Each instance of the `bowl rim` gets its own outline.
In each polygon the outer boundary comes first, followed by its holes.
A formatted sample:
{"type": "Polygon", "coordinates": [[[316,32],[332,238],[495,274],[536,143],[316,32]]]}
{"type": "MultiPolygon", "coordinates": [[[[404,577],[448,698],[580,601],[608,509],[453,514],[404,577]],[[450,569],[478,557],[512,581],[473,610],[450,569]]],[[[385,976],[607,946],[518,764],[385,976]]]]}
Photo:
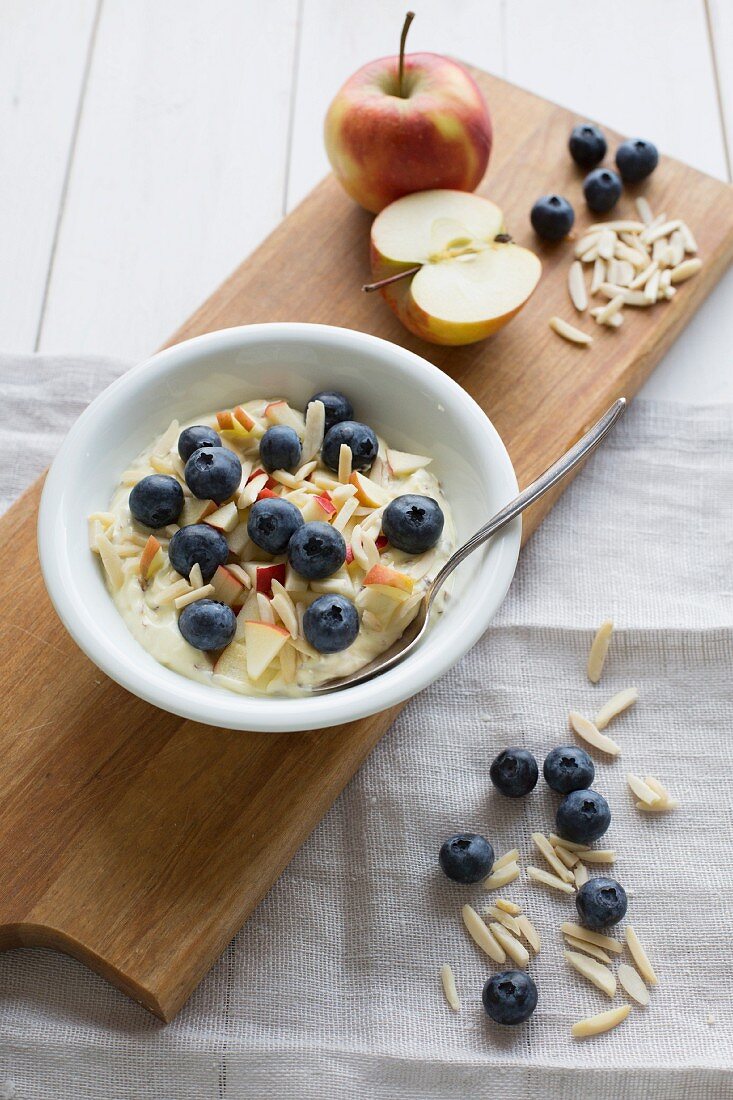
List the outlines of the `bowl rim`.
{"type": "Polygon", "coordinates": [[[110,678],[141,699],[180,717],[215,727],[263,732],[296,732],[329,727],[362,719],[406,701],[449,670],[479,640],[505,596],[515,571],[521,541],[521,518],[516,519],[494,538],[496,583],[476,604],[476,611],[439,658],[421,659],[422,646],[398,666],[369,682],[331,694],[301,697],[248,696],[233,692],[213,692],[209,685],[177,675],[186,688],[175,690],[132,657],[122,663],[91,614],[76,605],[68,585],[63,555],[54,552],[54,535],[62,519],[65,462],[85,436],[88,425],[113,406],[119,393],[141,389],[140,382],[150,383],[203,353],[241,349],[242,344],[273,340],[368,347],[400,365],[402,372],[431,381],[433,391],[441,391],[460,419],[471,421],[483,432],[494,455],[492,473],[500,483],[500,494],[507,501],[518,492],[516,474],[504,444],[488,416],[457,382],[427,360],[402,346],[357,330],[300,322],[272,322],[218,329],[167,347],[129,369],[94,399],[70,428],[47,474],[39,507],[37,534],[41,570],[49,596],[65,628],[85,654],[110,678]]]}

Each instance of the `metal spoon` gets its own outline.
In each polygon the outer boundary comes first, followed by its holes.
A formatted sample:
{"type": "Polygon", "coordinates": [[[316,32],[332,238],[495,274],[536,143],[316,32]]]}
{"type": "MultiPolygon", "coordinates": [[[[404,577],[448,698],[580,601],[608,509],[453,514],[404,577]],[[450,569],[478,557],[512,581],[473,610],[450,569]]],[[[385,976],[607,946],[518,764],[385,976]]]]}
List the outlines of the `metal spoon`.
{"type": "Polygon", "coordinates": [[[505,506],[450,557],[427,588],[415,617],[398,640],[387,650],[367,665],[352,674],[330,680],[312,689],[313,695],[345,689],[367,681],[400,663],[414,649],[427,630],[431,608],[437,594],[449,576],[467,557],[554,486],[595,449],[623,413],[626,406],[626,398],[619,398],[589,431],[571,448],[513,500],[505,506]]]}

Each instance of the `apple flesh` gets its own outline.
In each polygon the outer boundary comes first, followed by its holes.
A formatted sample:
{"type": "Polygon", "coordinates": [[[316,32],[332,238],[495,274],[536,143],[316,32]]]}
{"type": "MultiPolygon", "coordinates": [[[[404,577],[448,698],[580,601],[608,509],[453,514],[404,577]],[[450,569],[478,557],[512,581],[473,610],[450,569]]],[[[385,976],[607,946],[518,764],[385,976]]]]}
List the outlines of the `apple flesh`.
{"type": "Polygon", "coordinates": [[[382,295],[403,323],[414,334],[432,343],[451,345],[471,344],[496,332],[515,316],[532,294],[541,276],[541,263],[534,253],[513,243],[505,232],[502,210],[485,198],[456,190],[435,190],[407,196],[390,205],[375,219],[371,232],[371,258],[373,275],[379,281],[419,266],[418,272],[381,288],[382,295]]]}
{"type": "Polygon", "coordinates": [[[431,53],[417,53],[404,56],[404,69],[400,88],[400,57],[394,56],[378,59],[362,67],[347,80],[330,105],[325,122],[325,146],[333,171],[348,194],[365,209],[376,213],[403,195],[435,188],[452,188],[473,192],[485,173],[492,146],[492,125],[482,93],[468,72],[453,60],[431,53]]]}

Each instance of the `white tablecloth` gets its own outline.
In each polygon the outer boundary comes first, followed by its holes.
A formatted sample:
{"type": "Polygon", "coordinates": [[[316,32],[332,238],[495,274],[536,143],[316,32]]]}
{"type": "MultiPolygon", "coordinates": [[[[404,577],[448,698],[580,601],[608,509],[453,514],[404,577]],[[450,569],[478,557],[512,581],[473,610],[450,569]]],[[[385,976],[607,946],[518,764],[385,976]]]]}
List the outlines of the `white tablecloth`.
{"type": "MultiPolygon", "coordinates": [[[[31,1100],[241,1100],[446,1100],[450,1098],[715,1100],[733,1096],[732,818],[733,704],[733,409],[639,402],[573,485],[523,553],[509,598],[480,644],[449,675],[413,700],[177,1018],[167,1028],[76,962],[46,951],[20,950],[0,955],[0,1093],[31,1100]],[[615,816],[607,840],[619,852],[615,872],[630,892],[629,914],[660,975],[648,1009],[635,1008],[621,1028],[593,1040],[572,1040],[571,1022],[611,1006],[603,994],[566,967],[557,926],[574,915],[573,899],[520,880],[502,892],[523,904],[543,937],[542,953],[530,965],[539,989],[539,1008],[527,1026],[501,1030],[487,1021],[480,1004],[481,987],[491,968],[460,926],[460,907],[467,899],[482,907],[491,896],[449,883],[436,868],[441,839],[460,829],[475,829],[490,837],[499,853],[517,845],[524,863],[542,861],[531,854],[531,831],[551,831],[554,798],[543,784],[525,801],[505,801],[490,787],[489,765],[496,752],[510,743],[530,747],[540,760],[552,746],[568,741],[567,713],[572,707],[592,715],[603,700],[629,684],[638,684],[641,701],[609,730],[624,750],[615,764],[598,759],[596,785],[608,798],[615,816]],[[657,774],[682,802],[679,811],[661,818],[639,814],[625,787],[625,771],[657,774]],[[583,668],[594,626],[610,615],[618,625],[601,686],[589,685],[583,668]],[[463,1003],[460,1016],[448,1011],[437,976],[444,961],[452,963],[463,1003]]],[[[0,357],[2,488],[12,497],[46,465],[70,421],[122,365],[106,362],[0,357]]]]}

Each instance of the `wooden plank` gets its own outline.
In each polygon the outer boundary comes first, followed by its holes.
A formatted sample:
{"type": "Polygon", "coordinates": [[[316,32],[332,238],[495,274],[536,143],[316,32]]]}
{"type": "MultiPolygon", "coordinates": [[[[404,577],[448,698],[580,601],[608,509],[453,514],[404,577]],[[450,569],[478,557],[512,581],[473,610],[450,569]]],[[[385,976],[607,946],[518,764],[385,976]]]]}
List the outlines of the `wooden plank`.
{"type": "MultiPolygon", "coordinates": [[[[372,0],[368,3],[338,0],[304,0],[293,121],[287,209],[291,210],[330,169],[323,145],[323,121],[329,104],[343,82],[369,59],[396,53],[405,10],[395,6],[393,0],[372,0]]],[[[408,52],[425,51],[461,57],[482,69],[500,73],[502,64],[502,33],[501,0],[462,0],[458,5],[439,0],[425,0],[416,7],[416,18],[409,31],[408,52]]]]}
{"type": "Polygon", "coordinates": [[[4,0],[0,14],[0,142],[4,167],[0,177],[0,236],[5,287],[0,299],[0,346],[6,351],[34,351],[57,222],[96,10],[97,0],[70,0],[62,5],[55,0],[4,0]]]}
{"type": "MultiPolygon", "coordinates": [[[[506,78],[578,112],[582,119],[602,119],[623,133],[652,139],[664,153],[725,180],[726,166],[703,3],[698,0],[620,0],[607,4],[590,4],[581,0],[571,0],[561,5],[539,3],[535,0],[514,0],[506,5],[506,78]]],[[[550,173],[546,187],[554,188],[550,173]]]]}
{"type": "Polygon", "coordinates": [[[173,0],[106,0],[103,7],[40,345],[41,351],[96,352],[138,358],[159,342],[278,222],[282,209],[297,0],[258,5],[232,0],[177,2],[173,0]]]}
{"type": "MultiPolygon", "coordinates": [[[[0,614],[5,657],[0,698],[0,749],[5,779],[0,846],[8,856],[0,865],[0,948],[41,943],[74,954],[166,1020],[172,1017],[389,725],[399,709],[332,730],[283,735],[234,733],[184,722],[138,701],[107,680],[77,650],[50,609],[37,568],[34,529],[38,484],[0,520],[0,614]]],[[[383,302],[358,290],[366,274],[367,216],[349,201],[332,178],[325,180],[178,333],[176,339],[232,324],[283,319],[335,323],[373,332],[421,353],[459,379],[490,414],[512,454],[520,483],[526,483],[567,447],[616,395],[633,395],[711,289],[733,256],[733,196],[729,188],[674,161],[664,160],[649,187],[653,202],[685,215],[697,233],[706,265],[669,305],[635,313],[618,333],[599,331],[591,351],[571,347],[548,330],[547,319],[554,312],[569,314],[566,287],[568,248],[541,248],[545,269],[540,289],[516,320],[487,343],[456,349],[431,347],[409,336],[383,302]]],[[[556,156],[559,187],[577,202],[579,176],[562,152],[570,117],[565,111],[492,77],[479,77],[493,106],[499,139],[487,186],[505,209],[509,226],[521,242],[532,240],[525,217],[539,170],[556,156]]],[[[534,530],[552,503],[547,501],[526,516],[525,537],[534,530]]]]}

